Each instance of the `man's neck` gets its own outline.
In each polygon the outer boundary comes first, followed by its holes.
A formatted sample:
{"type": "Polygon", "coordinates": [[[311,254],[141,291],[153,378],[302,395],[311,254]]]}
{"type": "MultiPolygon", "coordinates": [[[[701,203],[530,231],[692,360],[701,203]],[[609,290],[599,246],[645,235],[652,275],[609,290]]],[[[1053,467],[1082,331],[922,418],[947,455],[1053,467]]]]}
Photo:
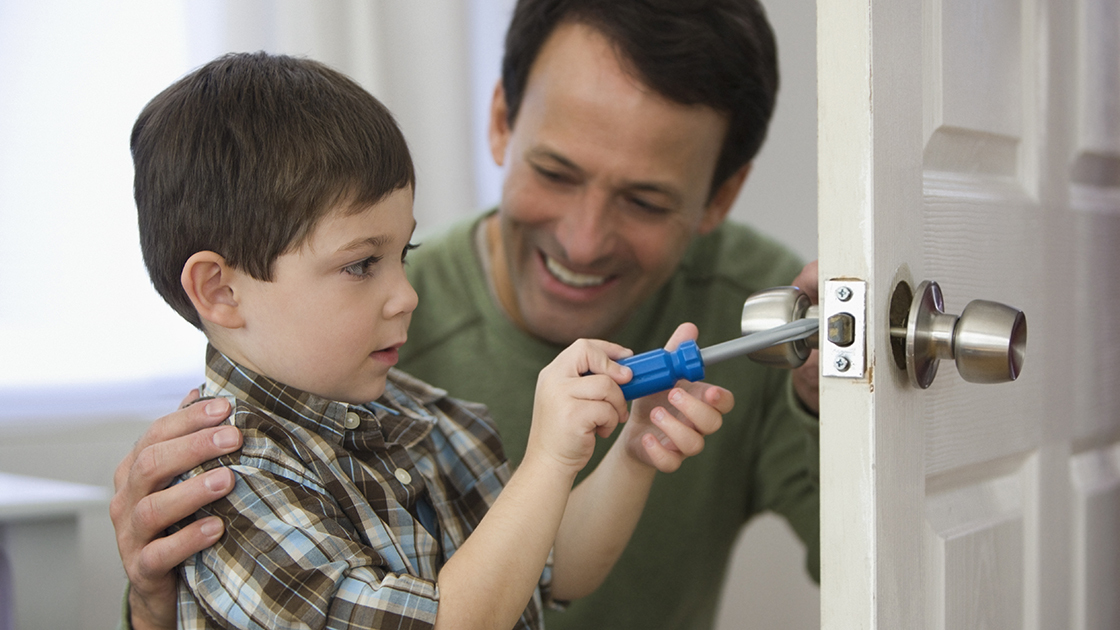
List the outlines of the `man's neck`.
{"type": "Polygon", "coordinates": [[[485,219],[483,227],[486,250],[483,254],[486,258],[488,264],[484,266],[488,275],[488,280],[499,307],[512,322],[520,329],[526,330],[526,326],[518,305],[514,288],[509,273],[508,261],[505,255],[503,239],[501,238],[500,223],[497,212],[485,219]]]}

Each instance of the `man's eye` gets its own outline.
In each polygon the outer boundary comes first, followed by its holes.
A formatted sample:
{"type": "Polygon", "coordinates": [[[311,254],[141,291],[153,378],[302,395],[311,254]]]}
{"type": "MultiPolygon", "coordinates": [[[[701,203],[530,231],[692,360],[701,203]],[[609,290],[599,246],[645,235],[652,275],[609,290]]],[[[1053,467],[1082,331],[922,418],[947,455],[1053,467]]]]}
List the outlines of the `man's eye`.
{"type": "Polygon", "coordinates": [[[343,272],[356,277],[367,277],[372,266],[381,260],[381,256],[371,256],[360,261],[354,263],[343,268],[343,272]]]}
{"type": "Polygon", "coordinates": [[[544,168],[539,166],[535,166],[534,169],[544,178],[552,182],[565,184],[573,182],[573,178],[564,173],[544,168]]]}
{"type": "Polygon", "coordinates": [[[629,202],[640,210],[648,214],[655,215],[664,215],[670,213],[669,209],[657,204],[652,203],[644,199],[637,197],[630,197],[629,202]]]}

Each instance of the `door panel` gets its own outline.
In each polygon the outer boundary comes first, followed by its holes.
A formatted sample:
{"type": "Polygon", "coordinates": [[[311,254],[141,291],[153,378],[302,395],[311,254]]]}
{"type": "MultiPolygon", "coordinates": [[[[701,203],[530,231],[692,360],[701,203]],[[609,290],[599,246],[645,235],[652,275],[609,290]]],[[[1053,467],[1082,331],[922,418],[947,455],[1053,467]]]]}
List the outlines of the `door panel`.
{"type": "Polygon", "coordinates": [[[1120,311],[1120,292],[1115,289],[1120,266],[1120,3],[1110,0],[931,0],[820,0],[818,10],[820,278],[867,281],[867,368],[864,379],[822,377],[822,625],[827,628],[1118,628],[1120,576],[1120,356],[1120,330],[1110,315],[1120,311]],[[951,360],[942,360],[934,384],[924,391],[912,386],[890,351],[889,315],[891,296],[899,282],[914,287],[925,279],[940,283],[947,312],[959,314],[972,299],[996,300],[1023,309],[1029,324],[1026,367],[1014,384],[978,385],[962,381],[951,360]]]}

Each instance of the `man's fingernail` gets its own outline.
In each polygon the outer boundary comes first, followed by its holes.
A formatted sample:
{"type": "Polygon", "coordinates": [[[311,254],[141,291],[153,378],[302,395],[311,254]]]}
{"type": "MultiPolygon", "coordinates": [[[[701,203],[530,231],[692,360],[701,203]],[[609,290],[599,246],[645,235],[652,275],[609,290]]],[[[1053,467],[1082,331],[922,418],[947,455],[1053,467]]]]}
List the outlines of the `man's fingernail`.
{"type": "Polygon", "coordinates": [[[204,409],[207,415],[211,417],[225,417],[228,413],[228,403],[223,399],[218,398],[208,401],[204,409]]]}
{"type": "Polygon", "coordinates": [[[220,533],[222,529],[222,524],[219,518],[215,517],[204,519],[200,528],[202,533],[207,537],[214,536],[220,533]]]}
{"type": "Polygon", "coordinates": [[[204,483],[207,489],[212,492],[221,492],[226,490],[228,477],[215,472],[205,476],[204,479],[204,483]]]}
{"type": "Polygon", "coordinates": [[[230,427],[225,427],[216,432],[213,437],[213,442],[218,448],[225,449],[233,447],[238,444],[239,432],[236,428],[230,427]]]}

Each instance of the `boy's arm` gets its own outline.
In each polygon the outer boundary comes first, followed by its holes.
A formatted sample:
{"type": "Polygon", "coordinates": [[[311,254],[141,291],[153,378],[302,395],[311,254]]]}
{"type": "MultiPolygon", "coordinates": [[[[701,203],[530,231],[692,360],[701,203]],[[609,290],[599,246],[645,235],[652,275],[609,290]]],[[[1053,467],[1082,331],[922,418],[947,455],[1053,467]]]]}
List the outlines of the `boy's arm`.
{"type": "Polygon", "coordinates": [[[576,474],[585,466],[593,451],[596,435],[607,436],[627,414],[625,403],[618,383],[630,380],[629,370],[611,361],[627,354],[621,347],[603,342],[577,341],[541,372],[535,396],[533,421],[524,460],[474,532],[446,564],[439,574],[440,602],[436,628],[511,628],[524,610],[537,585],[561,523],[576,474]]]}
{"type": "MultiPolygon", "coordinates": [[[[553,566],[552,595],[559,600],[571,600],[588,595],[601,584],[625,548],[639,520],[656,472],[674,472],[686,458],[702,452],[705,437],[720,428],[723,414],[730,412],[735,401],[728,390],[707,384],[682,381],[677,388],[634,401],[629,420],[618,439],[598,466],[572,493],[556,540],[553,566]]],[[[673,351],[683,340],[696,338],[696,326],[685,324],[678,328],[665,348],[673,351]]]]}

